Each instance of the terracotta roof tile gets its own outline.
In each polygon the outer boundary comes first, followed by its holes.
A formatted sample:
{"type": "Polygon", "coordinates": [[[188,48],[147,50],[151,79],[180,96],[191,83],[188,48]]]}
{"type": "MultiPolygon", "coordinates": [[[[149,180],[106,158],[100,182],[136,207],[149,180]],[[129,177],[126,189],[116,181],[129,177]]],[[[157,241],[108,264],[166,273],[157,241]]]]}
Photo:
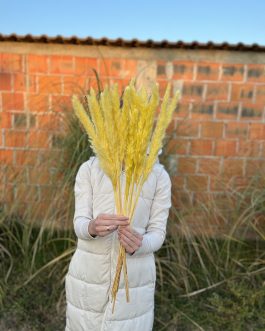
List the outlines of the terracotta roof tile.
{"type": "Polygon", "coordinates": [[[0,42],[8,41],[19,42],[41,43],[60,44],[87,45],[103,45],[107,46],[128,47],[162,48],[173,49],[204,49],[223,50],[244,51],[265,52],[265,46],[260,45],[255,43],[251,44],[246,44],[242,43],[232,44],[226,42],[220,43],[215,43],[211,41],[204,43],[196,42],[198,41],[188,42],[181,41],[171,42],[166,40],[158,41],[150,40],[143,41],[136,39],[129,40],[125,40],[121,38],[115,39],[110,39],[106,38],[96,39],[91,37],[81,38],[76,36],[66,37],[59,35],[52,37],[45,35],[34,36],[30,34],[24,35],[20,35],[14,34],[6,35],[0,34],[0,42]]]}

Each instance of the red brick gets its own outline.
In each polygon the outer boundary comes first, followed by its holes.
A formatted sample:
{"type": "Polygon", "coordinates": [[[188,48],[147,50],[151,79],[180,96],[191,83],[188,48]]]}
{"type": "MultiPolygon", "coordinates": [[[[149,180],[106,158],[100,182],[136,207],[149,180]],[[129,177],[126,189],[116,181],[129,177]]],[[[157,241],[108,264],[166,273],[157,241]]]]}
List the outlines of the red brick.
{"type": "Polygon", "coordinates": [[[237,102],[218,102],[217,107],[217,118],[220,119],[235,119],[238,117],[239,103],[237,102]]]}
{"type": "Polygon", "coordinates": [[[184,157],[180,158],[178,158],[178,173],[185,174],[191,173],[195,173],[196,169],[196,159],[194,158],[186,157],[182,158],[184,157]]]}
{"type": "Polygon", "coordinates": [[[13,151],[11,150],[6,150],[0,149],[0,163],[5,164],[12,164],[13,160],[13,151]]]}
{"type": "Polygon", "coordinates": [[[36,115],[31,113],[29,115],[28,123],[28,127],[31,128],[35,128],[36,126],[36,115]]]}
{"type": "Polygon", "coordinates": [[[210,140],[204,140],[198,139],[196,140],[192,140],[191,143],[191,154],[194,155],[212,155],[213,142],[210,140]]]}
{"type": "Polygon", "coordinates": [[[57,55],[54,55],[50,56],[50,68],[49,72],[53,74],[73,74],[74,72],[74,61],[73,56],[57,55]]]}
{"type": "Polygon", "coordinates": [[[259,103],[265,104],[265,85],[257,85],[256,90],[256,102],[259,103]]]}
{"type": "Polygon", "coordinates": [[[261,146],[260,156],[263,157],[265,157],[265,141],[257,141],[261,146]]]}
{"type": "Polygon", "coordinates": [[[27,127],[27,114],[25,113],[14,113],[13,116],[13,125],[15,129],[19,129],[21,128],[26,129],[27,127]]]}
{"type": "Polygon", "coordinates": [[[247,138],[248,134],[248,125],[247,123],[233,122],[228,122],[226,125],[225,133],[225,137],[228,138],[247,138]]]}
{"type": "Polygon", "coordinates": [[[7,72],[11,73],[16,72],[20,72],[23,70],[22,65],[22,55],[9,53],[3,53],[1,54],[0,55],[0,72],[7,72]]]}
{"type": "Polygon", "coordinates": [[[86,87],[85,83],[86,81],[86,77],[84,76],[64,76],[63,79],[63,94],[66,95],[71,95],[75,93],[85,94],[86,92],[86,87]]]}
{"type": "Polygon", "coordinates": [[[179,117],[183,118],[188,117],[189,113],[189,109],[190,105],[189,103],[184,103],[186,102],[179,101],[176,108],[175,113],[176,117],[179,117]]]}
{"type": "Polygon", "coordinates": [[[170,135],[174,134],[174,133],[176,129],[176,122],[174,118],[173,118],[169,124],[166,130],[166,134],[170,135]]]}
{"type": "Polygon", "coordinates": [[[254,84],[238,84],[234,83],[233,85],[232,83],[231,101],[248,101],[252,102],[254,97],[254,84]]]}
{"type": "Polygon", "coordinates": [[[55,76],[38,76],[39,90],[39,92],[43,94],[47,93],[56,94],[61,94],[62,92],[62,81],[61,77],[55,76]]]}
{"type": "Polygon", "coordinates": [[[98,71],[98,59],[96,58],[79,57],[75,57],[75,70],[76,74],[84,76],[89,76],[94,77],[95,75],[94,69],[97,73],[98,71]]]}
{"type": "Polygon", "coordinates": [[[243,168],[244,164],[243,160],[235,159],[225,159],[223,163],[222,172],[223,175],[228,177],[237,176],[243,176],[243,168]]]}
{"type": "Polygon", "coordinates": [[[24,147],[26,146],[27,138],[27,132],[25,131],[9,130],[5,130],[5,146],[8,147],[24,147]]]}
{"type": "Polygon", "coordinates": [[[36,184],[45,185],[49,184],[50,180],[50,176],[49,169],[46,167],[32,167],[30,168],[29,169],[29,182],[32,184],[36,184]]]}
{"type": "MultiPolygon", "coordinates": [[[[198,216],[200,224],[196,223],[197,222],[191,219],[188,221],[190,225],[190,226],[195,227],[198,232],[197,233],[202,232],[205,234],[210,235],[210,233],[213,233],[213,227],[215,227],[214,221],[215,222],[217,221],[212,219],[210,221],[208,220],[203,221],[202,218],[206,218],[203,216],[203,212],[200,212],[198,216]]],[[[212,201],[213,197],[212,194],[207,192],[203,192],[197,191],[199,192],[194,192],[193,197],[193,204],[196,209],[197,206],[201,207],[202,203],[204,205],[209,204],[210,198],[212,201]]]]}
{"type": "Polygon", "coordinates": [[[221,138],[223,135],[223,130],[224,124],[221,122],[213,122],[209,121],[207,122],[202,122],[202,129],[201,133],[203,138],[221,138]]]}
{"type": "Polygon", "coordinates": [[[182,175],[173,175],[175,176],[171,176],[172,186],[173,186],[173,190],[180,190],[180,191],[184,189],[184,176],[182,175]]]}
{"type": "Polygon", "coordinates": [[[38,164],[38,159],[39,151],[25,150],[16,150],[16,164],[19,165],[29,165],[36,166],[37,162],[38,164]]]}
{"type": "Polygon", "coordinates": [[[0,112],[0,126],[2,129],[7,128],[11,128],[12,126],[12,113],[8,112],[0,112]]]}
{"type": "Polygon", "coordinates": [[[10,91],[12,87],[11,84],[11,74],[7,73],[0,73],[0,90],[10,91]]]}
{"type": "Polygon", "coordinates": [[[173,155],[177,154],[181,154],[182,155],[187,153],[188,144],[188,140],[182,139],[171,139],[167,145],[166,148],[165,152],[168,154],[173,154],[173,155]]]}
{"type": "Polygon", "coordinates": [[[173,191],[172,200],[174,207],[179,208],[183,208],[184,206],[191,205],[192,203],[192,197],[191,193],[186,191],[187,192],[177,191],[173,191]]]}
{"type": "Polygon", "coordinates": [[[259,123],[250,123],[250,139],[264,140],[265,138],[265,124],[259,123]]]}
{"type": "Polygon", "coordinates": [[[176,133],[178,137],[198,137],[199,133],[199,122],[183,119],[185,120],[181,120],[177,121],[176,133]]]}
{"type": "Polygon", "coordinates": [[[239,142],[237,155],[239,156],[246,157],[258,157],[260,156],[261,142],[256,140],[252,140],[240,139],[239,142]]]}
{"type": "Polygon", "coordinates": [[[100,77],[102,76],[115,77],[119,78],[122,74],[123,70],[123,60],[117,58],[115,59],[100,59],[99,62],[99,73],[100,77]]]}
{"type": "Polygon", "coordinates": [[[242,177],[238,176],[235,176],[233,179],[233,183],[236,189],[239,190],[243,189],[244,190],[248,187],[249,183],[251,180],[251,178],[243,176],[242,177]]]}
{"type": "Polygon", "coordinates": [[[17,73],[13,75],[14,83],[14,90],[18,92],[19,91],[23,92],[26,91],[26,78],[27,76],[23,73],[17,73]]]}
{"type": "Polygon", "coordinates": [[[56,96],[52,95],[52,110],[56,112],[72,111],[73,109],[72,107],[71,96],[63,96],[65,95],[56,96]]]}
{"type": "MultiPolygon", "coordinates": [[[[53,168],[58,166],[58,161],[59,161],[63,160],[64,156],[61,149],[43,149],[39,151],[39,160],[40,164],[45,163],[45,164],[47,167],[51,167],[53,168]]],[[[56,179],[55,175],[54,176],[56,179]]]]}
{"type": "Polygon", "coordinates": [[[36,93],[37,91],[36,75],[26,75],[22,73],[17,73],[13,75],[14,83],[14,90],[18,92],[18,91],[25,92],[36,93]]]}
{"type": "Polygon", "coordinates": [[[48,148],[50,145],[50,139],[49,132],[47,131],[32,131],[30,132],[29,133],[29,147],[42,148],[48,148]]]}
{"type": "Polygon", "coordinates": [[[14,110],[18,110],[23,111],[24,109],[24,97],[22,93],[13,93],[3,92],[2,94],[3,110],[5,111],[14,110]]]}
{"type": "Polygon", "coordinates": [[[29,94],[27,95],[28,101],[28,109],[31,111],[36,112],[34,111],[40,112],[44,112],[48,111],[49,107],[49,99],[48,95],[40,94],[29,94]]]}
{"type": "Polygon", "coordinates": [[[173,79],[184,80],[191,80],[193,79],[194,63],[190,61],[174,61],[173,64],[173,79]]]}
{"type": "Polygon", "coordinates": [[[242,81],[244,78],[244,65],[240,64],[224,64],[222,67],[222,73],[221,80],[226,81],[242,81]]]}
{"type": "Polygon", "coordinates": [[[28,72],[31,73],[47,73],[48,71],[48,56],[42,55],[28,54],[27,59],[28,63],[28,72]]]}
{"type": "Polygon", "coordinates": [[[51,147],[55,149],[57,148],[61,148],[63,145],[64,140],[64,136],[62,134],[54,133],[56,134],[52,134],[51,139],[51,147]]]}
{"type": "Polygon", "coordinates": [[[205,191],[207,190],[208,182],[208,176],[198,175],[191,175],[187,177],[187,189],[191,191],[205,191]]]}
{"type": "Polygon", "coordinates": [[[199,159],[199,168],[198,172],[200,173],[209,174],[213,174],[218,175],[220,170],[220,160],[218,159],[206,158],[202,158],[204,159],[199,159]]]}
{"type": "Polygon", "coordinates": [[[58,115],[52,114],[40,114],[42,115],[38,115],[37,118],[38,128],[42,130],[59,130],[61,127],[60,118],[58,115]]]}
{"type": "Polygon", "coordinates": [[[6,170],[6,181],[9,183],[16,184],[20,185],[20,183],[27,183],[27,171],[26,167],[23,167],[11,165],[12,166],[8,166],[6,170]]]}
{"type": "Polygon", "coordinates": [[[227,101],[228,97],[228,84],[224,83],[208,83],[207,85],[206,96],[206,100],[210,101],[211,100],[215,101],[218,100],[223,101],[221,100],[227,101]]]}
{"type": "MultiPolygon", "coordinates": [[[[10,164],[8,165],[1,161],[1,153],[2,147],[0,147],[0,174],[1,172],[0,181],[0,190],[2,189],[4,183],[6,183],[6,175],[7,169],[13,167],[10,164]]],[[[1,195],[3,195],[3,193],[4,192],[0,191],[0,200],[1,202],[1,195]]]]}
{"type": "Polygon", "coordinates": [[[263,64],[249,64],[247,68],[247,80],[253,82],[261,82],[265,83],[265,65],[263,64]]]}
{"type": "Polygon", "coordinates": [[[232,140],[217,140],[216,142],[215,155],[226,156],[235,156],[236,154],[236,141],[232,140]]]}
{"type": "Polygon", "coordinates": [[[124,62],[124,69],[122,77],[131,79],[129,78],[136,76],[137,70],[137,60],[131,59],[125,59],[124,62]]]}
{"type": "Polygon", "coordinates": [[[202,100],[204,88],[204,86],[203,84],[194,82],[195,83],[189,82],[184,82],[184,86],[182,92],[182,96],[181,100],[184,101],[198,101],[202,100]]]}
{"type": "Polygon", "coordinates": [[[218,176],[214,175],[210,177],[210,190],[216,192],[216,191],[223,192],[227,190],[227,179],[223,178],[223,176],[218,176]]]}
{"type": "Polygon", "coordinates": [[[166,61],[157,61],[157,78],[158,80],[163,79],[167,79],[166,70],[166,61]]]}
{"type": "Polygon", "coordinates": [[[260,174],[264,175],[265,166],[265,164],[264,160],[247,160],[246,167],[246,176],[254,176],[260,174]]]}
{"type": "Polygon", "coordinates": [[[213,118],[214,110],[214,104],[211,102],[203,102],[205,103],[194,102],[192,105],[191,117],[195,119],[211,119],[213,118]]]}
{"type": "Polygon", "coordinates": [[[36,93],[37,91],[37,76],[33,75],[28,75],[27,86],[27,92],[32,93],[36,93]]]}
{"type": "MultiPolygon", "coordinates": [[[[3,201],[7,203],[7,206],[11,206],[13,205],[15,200],[14,195],[14,185],[8,183],[0,187],[0,193],[2,189],[3,194],[1,198],[1,194],[0,197],[2,200],[3,201]]],[[[19,205],[17,203],[16,210],[19,208],[19,205]]]]}
{"type": "Polygon", "coordinates": [[[244,102],[242,105],[241,114],[241,120],[248,120],[246,121],[255,120],[261,120],[263,115],[264,108],[264,104],[256,104],[248,103],[244,102]]]}
{"type": "Polygon", "coordinates": [[[218,80],[219,74],[219,69],[220,65],[217,63],[200,63],[200,61],[197,65],[197,73],[196,80],[218,80]]]}

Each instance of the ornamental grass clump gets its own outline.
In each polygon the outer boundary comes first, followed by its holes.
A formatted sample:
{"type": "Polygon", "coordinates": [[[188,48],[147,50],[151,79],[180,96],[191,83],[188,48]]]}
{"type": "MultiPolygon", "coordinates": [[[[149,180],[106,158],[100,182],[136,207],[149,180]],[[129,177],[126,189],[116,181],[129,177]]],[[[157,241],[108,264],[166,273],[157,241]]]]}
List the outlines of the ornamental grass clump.
{"type": "MultiPolygon", "coordinates": [[[[163,142],[166,130],[171,120],[179,98],[178,90],[171,99],[170,95],[171,85],[168,85],[160,107],[160,112],[156,121],[156,111],[160,104],[158,84],[153,84],[150,94],[144,87],[137,90],[135,86],[135,81],[131,80],[130,84],[126,87],[122,96],[120,97],[117,84],[106,86],[102,92],[98,94],[91,87],[89,94],[84,97],[85,105],[73,94],[72,100],[74,111],[88,135],[92,147],[99,160],[101,168],[111,180],[114,192],[116,209],[117,213],[128,216],[132,226],[134,213],[142,187],[152,169],[163,142]],[[122,171],[124,171],[126,178],[124,192],[122,194],[121,179],[122,171]]],[[[125,249],[120,243],[116,272],[112,286],[112,300],[114,309],[122,268],[123,270],[127,302],[129,302],[129,291],[125,249]]]]}

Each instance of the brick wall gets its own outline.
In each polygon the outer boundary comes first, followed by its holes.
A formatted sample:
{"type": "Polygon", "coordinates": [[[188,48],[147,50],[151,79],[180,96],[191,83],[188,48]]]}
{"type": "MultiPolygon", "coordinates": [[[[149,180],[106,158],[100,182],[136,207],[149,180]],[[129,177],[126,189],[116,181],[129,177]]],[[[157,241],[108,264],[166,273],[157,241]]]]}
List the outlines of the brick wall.
{"type": "Polygon", "coordinates": [[[96,69],[103,82],[118,82],[121,89],[127,83],[131,76],[138,76],[140,84],[148,85],[152,80],[158,80],[163,91],[168,81],[172,81],[173,89],[181,89],[182,96],[169,130],[174,136],[168,147],[170,155],[170,166],[174,173],[172,177],[177,202],[183,199],[188,194],[194,201],[211,193],[222,193],[223,183],[217,178],[223,178],[227,181],[243,182],[264,166],[265,150],[265,53],[216,50],[197,50],[129,48],[62,45],[32,43],[0,42],[0,118],[1,124],[0,147],[0,160],[2,168],[1,184],[1,200],[11,202],[19,197],[14,174],[22,169],[24,185],[26,190],[29,186],[33,188],[35,200],[41,203],[48,199],[50,186],[54,184],[52,173],[54,165],[39,172],[33,169],[36,162],[41,162],[50,152],[59,153],[57,142],[63,133],[62,112],[71,110],[70,98],[73,93],[82,93],[90,86],[95,85],[95,78],[91,68],[96,69]]]}

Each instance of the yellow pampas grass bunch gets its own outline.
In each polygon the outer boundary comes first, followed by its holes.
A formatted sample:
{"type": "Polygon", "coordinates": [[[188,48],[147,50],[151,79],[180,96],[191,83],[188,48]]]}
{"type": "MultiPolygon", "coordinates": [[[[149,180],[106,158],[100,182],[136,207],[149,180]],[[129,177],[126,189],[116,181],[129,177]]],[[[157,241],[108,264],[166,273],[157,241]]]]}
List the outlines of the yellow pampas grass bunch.
{"type": "MultiPolygon", "coordinates": [[[[178,90],[171,99],[170,94],[171,86],[169,83],[162,101],[158,117],[156,122],[156,111],[160,105],[159,88],[157,84],[153,84],[150,94],[144,87],[137,90],[135,86],[135,81],[133,78],[125,89],[122,97],[120,97],[117,84],[106,86],[98,97],[92,87],[85,99],[88,106],[89,112],[86,111],[84,106],[76,94],[72,96],[72,102],[75,113],[88,135],[89,140],[93,149],[99,160],[101,168],[111,180],[114,192],[116,209],[118,214],[122,214],[128,216],[132,225],[134,213],[141,190],[143,185],[151,171],[155,162],[159,151],[162,146],[164,136],[167,128],[170,123],[180,95],[178,90]],[[122,194],[121,185],[121,177],[122,171],[125,171],[126,180],[125,185],[124,194],[122,194]]],[[[129,300],[129,291],[125,249],[120,245],[115,277],[113,281],[112,290],[113,311],[114,308],[120,280],[121,272],[123,270],[127,303],[129,300]]]]}

